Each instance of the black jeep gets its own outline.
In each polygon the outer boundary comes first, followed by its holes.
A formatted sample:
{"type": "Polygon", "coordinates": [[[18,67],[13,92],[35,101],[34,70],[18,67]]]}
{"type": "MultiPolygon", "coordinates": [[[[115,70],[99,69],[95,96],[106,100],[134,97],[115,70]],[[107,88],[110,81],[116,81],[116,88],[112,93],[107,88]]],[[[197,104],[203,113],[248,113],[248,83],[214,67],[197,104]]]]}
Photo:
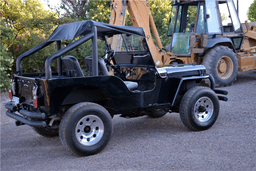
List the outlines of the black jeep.
{"type": "Polygon", "coordinates": [[[206,73],[204,65],[174,65],[160,68],[156,67],[145,39],[144,29],[138,27],[120,26],[113,25],[92,21],[82,21],[58,26],[47,41],[19,56],[16,62],[17,73],[12,76],[12,86],[9,93],[11,100],[6,106],[8,116],[15,119],[17,126],[25,124],[31,126],[40,134],[44,136],[54,136],[59,135],[61,141],[66,148],[79,155],[91,155],[99,152],[107,145],[112,133],[112,118],[116,115],[128,118],[146,115],[155,118],[164,116],[168,112],[179,112],[182,122],[189,128],[193,130],[206,130],[214,124],[218,116],[219,110],[219,100],[227,101],[227,97],[215,95],[216,93],[226,95],[227,91],[216,90],[212,76],[206,73]],[[21,60],[26,57],[53,43],[57,43],[57,51],[45,60],[45,73],[22,73],[21,60]],[[77,59],[72,56],[62,56],[88,40],[92,40],[92,56],[85,57],[84,61],[88,73],[85,75],[77,59]],[[106,54],[102,57],[98,57],[98,47],[97,39],[106,40],[106,54]],[[121,42],[114,52],[107,40],[113,36],[120,36],[121,42]],[[203,78],[211,81],[211,88],[199,86],[203,78]],[[61,40],[76,40],[61,49],[61,40]],[[57,72],[52,72],[51,67],[53,60],[57,60],[57,72]]]}

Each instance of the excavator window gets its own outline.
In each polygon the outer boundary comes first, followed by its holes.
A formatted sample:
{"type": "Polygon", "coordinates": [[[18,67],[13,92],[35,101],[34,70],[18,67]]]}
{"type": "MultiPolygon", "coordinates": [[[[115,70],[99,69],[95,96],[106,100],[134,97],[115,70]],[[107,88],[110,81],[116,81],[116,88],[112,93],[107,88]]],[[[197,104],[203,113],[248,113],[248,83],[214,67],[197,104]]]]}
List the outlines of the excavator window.
{"type": "MultiPolygon", "coordinates": [[[[174,31],[172,41],[171,49],[173,53],[178,54],[190,54],[191,52],[189,45],[189,36],[190,34],[195,32],[196,24],[195,26],[197,16],[198,2],[195,2],[191,3],[183,5],[179,5],[178,8],[175,9],[178,10],[176,13],[176,20],[175,24],[171,23],[173,22],[171,21],[169,26],[169,30],[171,30],[173,26],[174,25],[174,31]]],[[[174,14],[175,10],[174,8],[173,12],[174,14]]]]}
{"type": "Polygon", "coordinates": [[[197,18],[196,33],[202,34],[200,33],[206,33],[206,27],[205,16],[205,12],[204,5],[202,2],[199,6],[198,19],[197,18]]]}
{"type": "Polygon", "coordinates": [[[207,12],[206,10],[207,19],[208,31],[209,35],[220,34],[222,33],[221,28],[221,26],[218,13],[217,9],[217,5],[216,1],[210,0],[205,0],[206,6],[207,12]]]}
{"type": "Polygon", "coordinates": [[[179,6],[179,10],[178,12],[176,24],[175,33],[183,33],[194,32],[195,23],[197,14],[197,4],[186,4],[188,5],[179,6]]]}
{"type": "Polygon", "coordinates": [[[225,33],[230,32],[234,32],[234,28],[232,23],[231,16],[229,12],[229,10],[226,2],[222,3],[224,2],[219,3],[221,2],[218,3],[219,7],[219,10],[221,15],[221,19],[223,28],[223,32],[225,33]]]}
{"type": "Polygon", "coordinates": [[[188,6],[187,10],[187,14],[186,19],[187,19],[186,23],[185,30],[182,31],[186,33],[189,32],[194,32],[195,28],[195,24],[197,12],[197,6],[188,6]]]}
{"type": "Polygon", "coordinates": [[[173,32],[178,33],[179,33],[180,29],[181,21],[182,10],[182,6],[179,6],[179,8],[177,17],[176,21],[177,19],[176,24],[175,31],[173,32]]]}
{"type": "Polygon", "coordinates": [[[228,0],[227,3],[228,1],[228,5],[230,12],[230,13],[233,23],[234,27],[234,31],[237,32],[242,32],[242,31],[239,19],[238,18],[238,17],[234,4],[232,0],[228,0]]]}
{"type": "Polygon", "coordinates": [[[177,11],[177,6],[173,6],[172,9],[171,17],[169,22],[168,35],[168,36],[172,36],[174,31],[175,22],[175,18],[177,11]]]}

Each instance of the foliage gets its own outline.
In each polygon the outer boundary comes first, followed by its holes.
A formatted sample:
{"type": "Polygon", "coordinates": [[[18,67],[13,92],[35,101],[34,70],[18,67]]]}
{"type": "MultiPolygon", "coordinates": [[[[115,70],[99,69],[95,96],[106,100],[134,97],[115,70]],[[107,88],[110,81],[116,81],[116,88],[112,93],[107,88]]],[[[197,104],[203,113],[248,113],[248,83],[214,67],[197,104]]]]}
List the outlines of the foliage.
{"type": "Polygon", "coordinates": [[[248,18],[251,22],[256,22],[256,0],[254,0],[250,7],[249,6],[249,10],[247,14],[248,18]]]}
{"type": "MultiPolygon", "coordinates": [[[[109,22],[110,10],[110,1],[102,0],[89,0],[91,1],[85,0],[62,0],[62,4],[60,8],[66,12],[63,14],[63,18],[64,18],[73,22],[75,21],[88,20],[92,20],[107,23],[109,22]]],[[[88,41],[68,53],[68,55],[70,55],[75,56],[78,60],[82,68],[85,69],[84,60],[85,57],[93,55],[92,54],[92,42],[88,41]]],[[[98,55],[100,56],[104,55],[105,51],[106,51],[104,42],[99,40],[98,41],[98,55]]],[[[71,42],[69,41],[65,41],[62,46],[66,46],[71,42]]]]}
{"type": "MultiPolygon", "coordinates": [[[[65,12],[64,16],[68,16],[74,19],[75,20],[92,20],[107,23],[109,23],[110,11],[111,13],[110,5],[110,1],[108,0],[90,0],[88,3],[88,0],[81,7],[82,1],[83,0],[62,0],[62,4],[63,3],[61,7],[65,12]],[[73,7],[76,7],[80,9],[83,9],[82,15],[75,11],[78,11],[73,7]]],[[[162,42],[164,47],[170,43],[170,38],[167,37],[168,24],[169,18],[171,14],[171,8],[172,8],[170,0],[149,0],[149,1],[151,5],[151,12],[153,16],[154,20],[162,42]]],[[[130,17],[127,11],[127,14],[126,25],[131,26],[133,25],[130,18],[130,17]]],[[[81,58],[81,56],[84,56],[77,53],[75,53],[71,55],[79,55],[75,57],[81,58]]],[[[99,50],[100,52],[104,51],[104,49],[103,47],[99,50]]],[[[79,49],[76,51],[81,52],[85,50],[83,50],[79,49]]],[[[78,48],[83,48],[83,46],[82,46],[78,48]]],[[[89,52],[85,54],[89,54],[89,52]]]]}
{"type": "Polygon", "coordinates": [[[65,10],[63,17],[70,18],[74,21],[89,20],[99,21],[102,22],[107,23],[109,22],[110,10],[110,1],[108,0],[62,0],[62,4],[60,7],[64,12],[65,10]]]}
{"type": "Polygon", "coordinates": [[[11,41],[7,39],[12,39],[13,35],[12,30],[9,29],[5,27],[4,19],[3,15],[0,19],[0,58],[0,92],[9,88],[11,84],[11,80],[9,78],[12,66],[14,61],[12,56],[10,52],[8,52],[8,50],[6,42],[7,42],[11,41]]]}
{"type": "MultiPolygon", "coordinates": [[[[45,61],[47,58],[48,57],[55,52],[56,52],[56,48],[55,43],[54,43],[44,48],[37,52],[27,57],[22,60],[22,71],[25,73],[34,72],[41,73],[39,72],[44,72],[45,62],[45,61]]],[[[26,39],[21,39],[18,45],[23,46],[23,50],[27,51],[30,49],[31,49],[37,45],[38,45],[42,43],[47,40],[44,38],[40,37],[40,35],[33,33],[30,34],[29,43],[26,42],[26,39]]],[[[56,63],[54,63],[52,68],[56,67],[56,63]]]]}
{"type": "Polygon", "coordinates": [[[170,43],[171,39],[167,35],[169,20],[171,16],[171,11],[172,7],[171,2],[170,0],[149,0],[149,1],[151,5],[151,13],[152,15],[160,37],[160,38],[164,48],[165,47],[170,43]]]}
{"type": "Polygon", "coordinates": [[[222,23],[228,20],[228,18],[227,14],[223,13],[221,13],[221,19],[222,23]]]}
{"type": "MultiPolygon", "coordinates": [[[[0,0],[1,14],[4,18],[3,22],[6,28],[12,31],[13,37],[9,36],[9,39],[4,42],[7,46],[8,50],[14,58],[14,61],[16,61],[17,57],[23,53],[37,45],[46,40],[46,39],[53,30],[61,21],[57,19],[58,15],[49,10],[44,10],[42,4],[37,0],[28,0],[24,1],[20,0],[0,0]]],[[[40,56],[36,54],[30,56],[30,58],[24,60],[23,65],[24,63],[23,70],[29,72],[42,71],[44,63],[44,57],[49,56],[49,52],[52,51],[53,46],[40,52],[40,56]]],[[[15,71],[15,65],[13,65],[12,70],[13,74],[15,71]]]]}
{"type": "Polygon", "coordinates": [[[72,18],[74,20],[81,20],[86,17],[85,5],[88,3],[88,0],[62,0],[62,6],[61,4],[60,8],[65,11],[64,17],[72,18]]]}
{"type": "Polygon", "coordinates": [[[88,19],[105,23],[109,23],[110,13],[111,12],[110,5],[110,1],[102,0],[90,0],[90,1],[86,7],[87,12],[88,10],[88,16],[87,14],[88,19]]]}

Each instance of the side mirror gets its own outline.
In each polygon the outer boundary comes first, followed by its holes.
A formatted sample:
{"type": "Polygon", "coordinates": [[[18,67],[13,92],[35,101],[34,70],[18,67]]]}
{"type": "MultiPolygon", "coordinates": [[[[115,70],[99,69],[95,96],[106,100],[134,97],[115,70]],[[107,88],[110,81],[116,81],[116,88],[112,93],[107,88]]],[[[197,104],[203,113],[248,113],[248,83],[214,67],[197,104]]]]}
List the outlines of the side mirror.
{"type": "Polygon", "coordinates": [[[206,14],[206,19],[210,18],[210,15],[208,14],[206,14]]]}

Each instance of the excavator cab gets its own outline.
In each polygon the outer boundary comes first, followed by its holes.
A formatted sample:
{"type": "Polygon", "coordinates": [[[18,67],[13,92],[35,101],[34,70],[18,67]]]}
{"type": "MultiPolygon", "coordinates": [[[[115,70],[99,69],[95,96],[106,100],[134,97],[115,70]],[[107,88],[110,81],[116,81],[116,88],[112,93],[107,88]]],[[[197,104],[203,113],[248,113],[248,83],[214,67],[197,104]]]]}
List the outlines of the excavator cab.
{"type": "Polygon", "coordinates": [[[241,25],[237,15],[233,0],[222,0],[218,1],[208,0],[201,0],[187,1],[174,1],[173,4],[172,12],[169,24],[168,36],[172,37],[172,43],[166,48],[175,54],[190,54],[191,50],[189,44],[189,38],[191,34],[198,34],[199,36],[203,33],[207,34],[209,38],[213,38],[217,36],[224,36],[231,37],[232,44],[234,49],[240,49],[242,41],[243,35],[236,35],[242,32],[241,25]]]}
{"type": "Polygon", "coordinates": [[[197,30],[196,31],[199,32],[205,32],[205,26],[202,22],[195,24],[198,20],[197,17],[201,19],[203,18],[202,12],[203,12],[202,4],[198,7],[201,8],[201,13],[198,14],[198,16],[197,16],[198,6],[201,2],[192,2],[190,3],[173,5],[172,12],[172,16],[170,20],[169,28],[168,32],[168,36],[172,36],[171,50],[169,50],[175,54],[190,54],[191,50],[189,44],[189,36],[193,33],[195,33],[195,26],[199,25],[197,30]],[[198,29],[201,28],[200,30],[198,29]]]}
{"type": "Polygon", "coordinates": [[[218,86],[224,86],[232,84],[236,77],[238,68],[237,58],[236,57],[235,52],[241,48],[244,37],[244,35],[237,13],[233,0],[175,0],[172,5],[172,12],[169,24],[168,32],[168,36],[171,37],[171,43],[165,48],[177,56],[176,62],[181,63],[190,64],[192,63],[203,64],[207,67],[207,72],[213,75],[218,86]],[[212,57],[213,52],[218,52],[212,57]],[[213,50],[212,54],[209,52],[213,50]]]}

